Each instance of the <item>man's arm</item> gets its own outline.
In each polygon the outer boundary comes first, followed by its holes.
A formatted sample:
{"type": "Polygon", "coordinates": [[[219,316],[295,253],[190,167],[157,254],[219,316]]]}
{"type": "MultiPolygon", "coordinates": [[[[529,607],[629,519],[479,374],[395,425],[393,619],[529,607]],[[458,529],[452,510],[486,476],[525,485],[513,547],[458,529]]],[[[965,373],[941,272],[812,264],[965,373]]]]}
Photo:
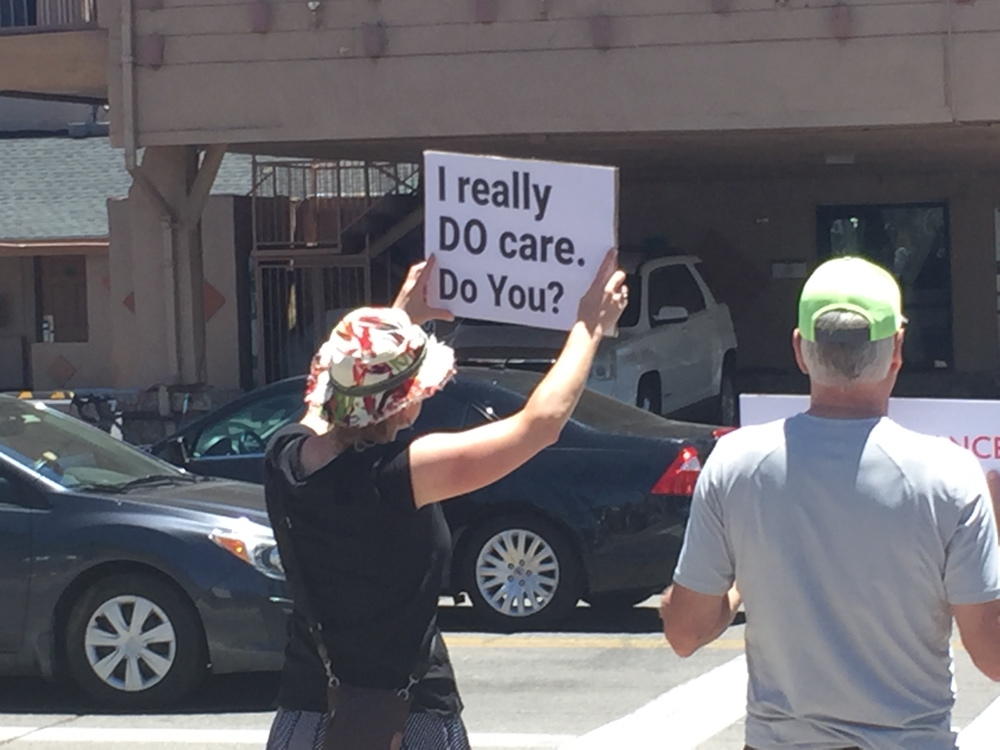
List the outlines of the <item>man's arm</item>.
{"type": "Polygon", "coordinates": [[[674,575],[674,582],[665,592],[661,602],[660,614],[666,639],[677,654],[685,658],[716,638],[731,624],[741,601],[736,585],[736,562],[725,531],[724,514],[727,493],[719,488],[727,486],[721,475],[729,465],[726,436],[720,440],[703,467],[694,491],[684,541],[674,575]]]}
{"type": "Polygon", "coordinates": [[[996,523],[1000,523],[1000,472],[995,470],[991,470],[986,473],[987,484],[989,489],[994,511],[994,518],[996,523]]]}
{"type": "Polygon", "coordinates": [[[986,676],[994,681],[1000,681],[1000,599],[985,603],[965,605],[952,605],[952,611],[958,628],[962,643],[977,668],[986,676]]]}
{"type": "MultiPolygon", "coordinates": [[[[978,669],[985,675],[995,681],[1000,681],[1000,599],[984,603],[959,605],[954,603],[951,607],[963,645],[978,669]]],[[[987,483],[994,510],[994,524],[1000,517],[1000,473],[992,469],[986,474],[987,483]]]]}
{"type": "Polygon", "coordinates": [[[739,592],[735,585],[723,596],[708,595],[697,592],[675,583],[666,590],[661,601],[660,612],[665,637],[675,652],[682,657],[688,657],[700,648],[719,637],[731,624],[741,603],[739,592]]]}

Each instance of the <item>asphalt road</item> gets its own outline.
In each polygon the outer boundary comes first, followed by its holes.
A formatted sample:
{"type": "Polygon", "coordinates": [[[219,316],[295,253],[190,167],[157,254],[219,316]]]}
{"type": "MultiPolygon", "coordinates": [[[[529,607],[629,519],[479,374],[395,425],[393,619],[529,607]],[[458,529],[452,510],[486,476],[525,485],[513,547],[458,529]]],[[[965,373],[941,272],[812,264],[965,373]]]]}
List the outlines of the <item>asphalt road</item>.
{"type": "MultiPolygon", "coordinates": [[[[685,661],[673,655],[662,639],[654,607],[641,607],[611,616],[581,607],[561,632],[505,635],[478,631],[468,608],[441,608],[442,620],[467,708],[465,716],[476,749],[540,750],[561,747],[571,750],[646,748],[737,750],[742,748],[742,721],[745,684],[742,625],[733,626],[719,641],[685,661]]],[[[5,748],[44,750],[67,747],[154,750],[181,747],[242,750],[262,747],[271,718],[277,681],[273,674],[212,677],[188,703],[167,714],[125,715],[97,712],[81,703],[67,687],[30,679],[8,678],[0,680],[0,744],[5,748]]],[[[970,727],[968,750],[994,750],[1000,733],[1000,687],[980,676],[960,649],[955,649],[959,695],[954,717],[956,727],[970,727]],[[991,740],[975,742],[973,732],[991,740]]]]}

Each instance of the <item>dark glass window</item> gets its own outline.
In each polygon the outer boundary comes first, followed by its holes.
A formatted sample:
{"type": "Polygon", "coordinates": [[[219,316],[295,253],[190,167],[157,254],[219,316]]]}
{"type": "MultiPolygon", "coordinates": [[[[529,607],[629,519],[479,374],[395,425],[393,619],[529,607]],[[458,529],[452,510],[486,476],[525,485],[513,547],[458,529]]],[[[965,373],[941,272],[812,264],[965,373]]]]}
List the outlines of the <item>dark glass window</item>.
{"type": "Polygon", "coordinates": [[[904,313],[909,319],[904,347],[904,366],[910,369],[948,368],[953,365],[952,306],[948,212],[946,203],[919,204],[841,206],[820,206],[817,210],[817,251],[820,259],[845,255],[856,255],[868,257],[891,271],[897,277],[903,292],[904,313]]]}
{"type": "Polygon", "coordinates": [[[648,312],[651,324],[655,324],[654,319],[660,309],[668,306],[685,308],[690,316],[706,308],[704,296],[700,287],[687,266],[683,264],[677,264],[654,269],[649,276],[649,299],[648,312]]]}
{"type": "MultiPolygon", "coordinates": [[[[512,370],[490,372],[461,372],[459,378],[460,382],[476,386],[465,391],[472,401],[470,426],[492,420],[506,418],[521,409],[543,376],[537,373],[512,370]]],[[[585,389],[573,413],[572,422],[603,432],[626,434],[648,434],[663,437],[665,422],[661,417],[590,390],[585,389]]]]}
{"type": "Polygon", "coordinates": [[[0,0],[0,27],[17,27],[36,26],[38,22],[37,17],[37,0],[0,0]]]}
{"type": "Polygon", "coordinates": [[[285,392],[280,392],[262,399],[254,400],[204,429],[197,438],[192,450],[193,457],[244,455],[252,455],[264,452],[267,442],[278,430],[301,417],[304,411],[303,395],[299,388],[285,392]]]}

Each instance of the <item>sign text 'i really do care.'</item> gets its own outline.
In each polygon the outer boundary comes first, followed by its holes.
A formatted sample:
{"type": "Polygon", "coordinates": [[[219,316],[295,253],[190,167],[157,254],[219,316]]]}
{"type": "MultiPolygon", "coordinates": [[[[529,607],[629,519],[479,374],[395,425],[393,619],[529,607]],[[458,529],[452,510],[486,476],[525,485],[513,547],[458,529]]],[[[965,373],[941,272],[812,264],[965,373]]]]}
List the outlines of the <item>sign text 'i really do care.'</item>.
{"type": "Polygon", "coordinates": [[[425,254],[437,256],[437,268],[429,288],[430,303],[450,310],[457,316],[567,330],[575,321],[579,299],[588,288],[607,251],[616,244],[617,206],[617,172],[614,168],[425,151],[426,198],[425,213],[425,254]]]}

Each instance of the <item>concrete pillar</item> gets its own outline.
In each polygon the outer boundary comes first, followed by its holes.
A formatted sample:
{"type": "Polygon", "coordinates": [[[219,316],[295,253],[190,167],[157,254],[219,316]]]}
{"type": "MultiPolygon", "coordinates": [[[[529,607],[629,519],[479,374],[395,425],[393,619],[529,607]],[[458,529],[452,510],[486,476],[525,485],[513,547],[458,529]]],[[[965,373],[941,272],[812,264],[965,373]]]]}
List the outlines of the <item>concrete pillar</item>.
{"type": "Polygon", "coordinates": [[[187,384],[205,384],[207,380],[206,337],[206,326],[203,294],[205,279],[203,263],[201,221],[200,217],[193,226],[177,226],[175,239],[179,369],[181,382],[187,384]]]}
{"type": "Polygon", "coordinates": [[[122,386],[137,387],[203,383],[206,379],[203,289],[204,280],[200,228],[200,212],[185,224],[189,196],[198,168],[198,151],[193,147],[150,147],[145,150],[141,167],[144,178],[134,180],[126,202],[114,203],[108,208],[111,227],[112,325],[114,329],[113,361],[116,381],[122,386]]]}

